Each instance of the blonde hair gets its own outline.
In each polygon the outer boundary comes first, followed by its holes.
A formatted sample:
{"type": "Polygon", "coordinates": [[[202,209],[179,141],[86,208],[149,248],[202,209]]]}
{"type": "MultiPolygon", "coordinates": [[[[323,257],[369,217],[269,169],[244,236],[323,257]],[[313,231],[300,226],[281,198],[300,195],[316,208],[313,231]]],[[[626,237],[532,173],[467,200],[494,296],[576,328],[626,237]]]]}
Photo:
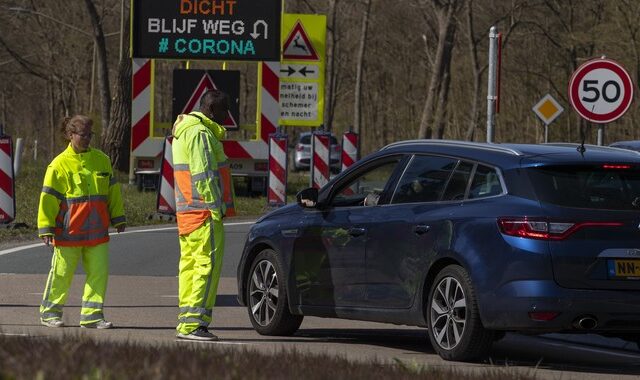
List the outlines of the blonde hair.
{"type": "Polygon", "coordinates": [[[87,116],[78,114],[72,117],[64,117],[61,122],[59,129],[64,135],[65,139],[70,140],[70,134],[74,132],[78,132],[79,129],[84,126],[92,126],[93,122],[92,119],[87,116]]]}

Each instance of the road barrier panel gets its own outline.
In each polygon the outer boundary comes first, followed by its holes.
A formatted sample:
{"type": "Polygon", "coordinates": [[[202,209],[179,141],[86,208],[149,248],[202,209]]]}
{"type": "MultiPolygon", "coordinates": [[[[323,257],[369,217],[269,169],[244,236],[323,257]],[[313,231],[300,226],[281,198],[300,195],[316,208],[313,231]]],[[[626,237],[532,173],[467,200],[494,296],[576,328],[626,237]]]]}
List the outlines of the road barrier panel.
{"type": "Polygon", "coordinates": [[[268,204],[273,207],[279,207],[286,204],[287,177],[288,161],[287,149],[288,139],[288,135],[276,133],[269,136],[269,167],[268,200],[268,204]]]}

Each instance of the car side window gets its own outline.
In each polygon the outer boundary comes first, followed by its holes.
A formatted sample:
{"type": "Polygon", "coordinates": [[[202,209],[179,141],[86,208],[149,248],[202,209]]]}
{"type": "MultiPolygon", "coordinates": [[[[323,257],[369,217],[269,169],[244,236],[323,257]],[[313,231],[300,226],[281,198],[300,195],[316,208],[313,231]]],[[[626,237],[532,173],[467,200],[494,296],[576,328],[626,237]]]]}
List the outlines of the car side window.
{"type": "Polygon", "coordinates": [[[367,170],[345,184],[340,189],[334,196],[331,203],[335,207],[355,206],[359,205],[364,206],[370,206],[377,205],[379,199],[386,187],[400,159],[399,158],[392,161],[388,161],[367,170]]]}
{"type": "Polygon", "coordinates": [[[473,199],[498,195],[503,192],[502,186],[498,174],[495,169],[482,165],[478,165],[472,181],[468,197],[469,199],[473,199]]]}
{"type": "Polygon", "coordinates": [[[448,183],[442,199],[444,201],[464,200],[465,195],[474,164],[465,161],[461,161],[456,168],[448,183]]]}
{"type": "Polygon", "coordinates": [[[412,159],[399,182],[391,202],[392,204],[422,202],[428,202],[439,201],[449,178],[458,161],[454,159],[450,158],[434,156],[416,155],[412,159]]]}

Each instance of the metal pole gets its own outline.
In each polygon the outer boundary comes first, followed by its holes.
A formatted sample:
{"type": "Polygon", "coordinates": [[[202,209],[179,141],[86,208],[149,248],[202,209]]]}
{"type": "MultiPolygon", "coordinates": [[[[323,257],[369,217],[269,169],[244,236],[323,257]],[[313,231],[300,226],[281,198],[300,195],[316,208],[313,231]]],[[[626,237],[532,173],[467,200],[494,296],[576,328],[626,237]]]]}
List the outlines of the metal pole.
{"type": "Polygon", "coordinates": [[[599,124],[597,134],[597,145],[600,146],[604,145],[604,126],[603,124],[599,124]]]}
{"type": "Polygon", "coordinates": [[[16,141],[16,145],[14,153],[13,169],[14,173],[14,177],[18,175],[20,171],[21,165],[22,154],[24,142],[23,138],[17,138],[16,141]]]}
{"type": "Polygon", "coordinates": [[[496,26],[491,26],[489,34],[489,54],[488,77],[487,106],[487,142],[492,143],[494,139],[495,113],[497,97],[496,94],[497,60],[497,51],[498,35],[496,26]]]}
{"type": "Polygon", "coordinates": [[[120,25],[119,46],[119,62],[122,61],[123,49],[123,40],[124,20],[124,1],[126,0],[121,0],[120,15],[120,25]]]}
{"type": "Polygon", "coordinates": [[[544,143],[548,143],[549,142],[548,139],[548,124],[545,123],[544,128],[544,143]]]}

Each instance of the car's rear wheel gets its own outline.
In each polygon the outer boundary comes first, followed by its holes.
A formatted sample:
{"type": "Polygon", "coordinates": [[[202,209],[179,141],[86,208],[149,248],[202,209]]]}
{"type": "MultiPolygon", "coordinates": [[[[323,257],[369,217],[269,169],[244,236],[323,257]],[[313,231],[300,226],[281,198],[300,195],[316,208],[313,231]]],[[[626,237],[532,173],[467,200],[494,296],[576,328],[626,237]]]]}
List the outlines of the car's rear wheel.
{"type": "Polygon", "coordinates": [[[437,276],[430,289],[425,309],[431,343],[436,352],[445,360],[466,361],[476,360],[488,354],[494,338],[493,332],[484,328],[481,322],[475,295],[469,274],[465,269],[457,265],[451,265],[444,268],[437,276]]]}
{"type": "Polygon", "coordinates": [[[303,316],[290,314],[287,297],[286,280],[275,252],[271,249],[265,249],[257,255],[252,264],[246,287],[246,296],[249,316],[254,329],[262,335],[291,335],[298,329],[303,319],[303,316]]]}

